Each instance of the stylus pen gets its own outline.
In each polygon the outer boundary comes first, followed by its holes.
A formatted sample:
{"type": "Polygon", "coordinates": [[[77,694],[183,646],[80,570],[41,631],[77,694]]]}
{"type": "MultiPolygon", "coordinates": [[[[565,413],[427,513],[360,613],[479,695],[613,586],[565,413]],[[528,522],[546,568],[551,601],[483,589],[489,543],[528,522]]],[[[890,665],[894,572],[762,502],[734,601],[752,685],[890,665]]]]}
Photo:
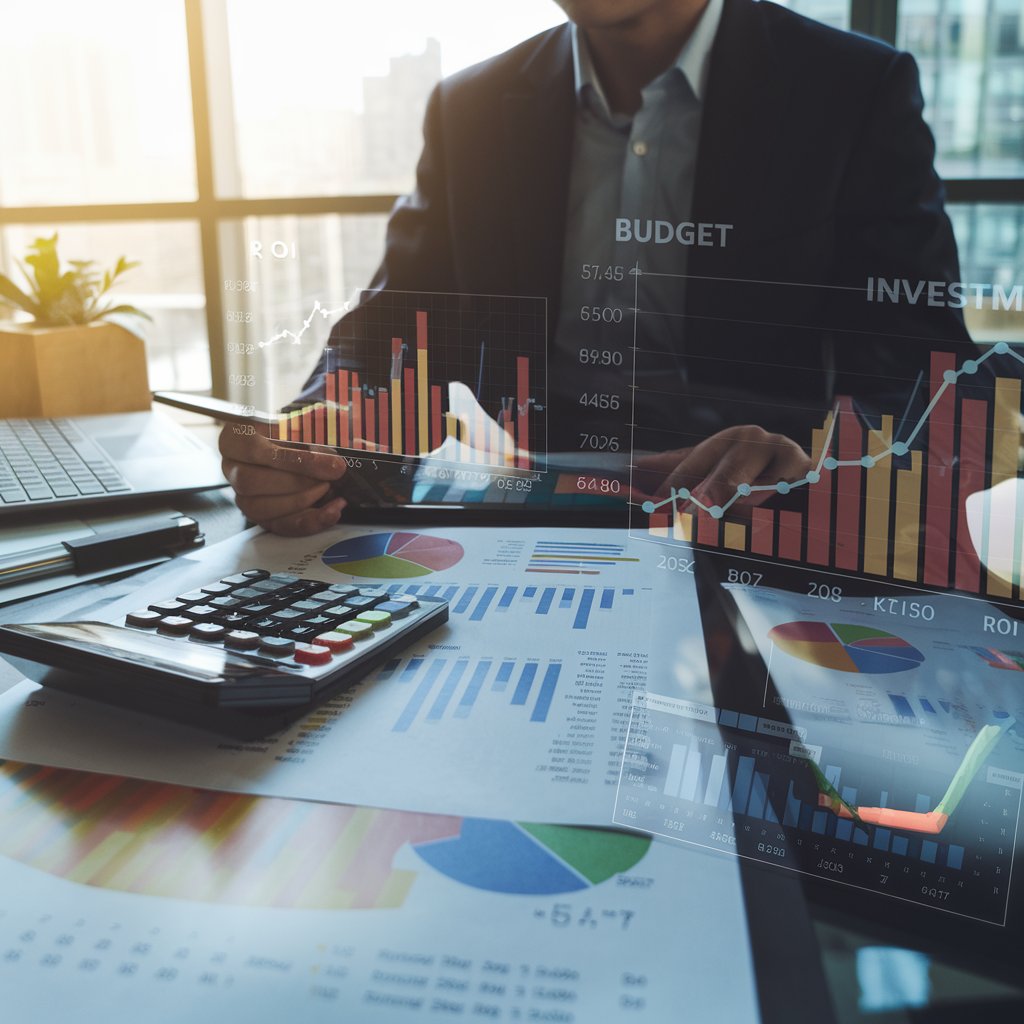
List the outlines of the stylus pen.
{"type": "Polygon", "coordinates": [[[165,516],[148,517],[142,524],[37,548],[0,558],[0,586],[56,575],[69,574],[81,575],[159,557],[167,557],[204,542],[197,521],[185,515],[165,516]]]}

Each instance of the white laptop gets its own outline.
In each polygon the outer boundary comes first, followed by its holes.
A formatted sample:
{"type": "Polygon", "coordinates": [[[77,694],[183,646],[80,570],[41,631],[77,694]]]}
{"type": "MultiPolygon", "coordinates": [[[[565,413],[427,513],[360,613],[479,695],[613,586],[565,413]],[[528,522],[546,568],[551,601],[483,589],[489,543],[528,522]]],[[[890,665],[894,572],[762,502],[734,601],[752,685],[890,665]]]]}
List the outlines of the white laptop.
{"type": "Polygon", "coordinates": [[[0,516],[33,510],[113,503],[147,495],[167,495],[225,486],[218,455],[168,416],[156,411],[47,419],[0,419],[0,516]]]}

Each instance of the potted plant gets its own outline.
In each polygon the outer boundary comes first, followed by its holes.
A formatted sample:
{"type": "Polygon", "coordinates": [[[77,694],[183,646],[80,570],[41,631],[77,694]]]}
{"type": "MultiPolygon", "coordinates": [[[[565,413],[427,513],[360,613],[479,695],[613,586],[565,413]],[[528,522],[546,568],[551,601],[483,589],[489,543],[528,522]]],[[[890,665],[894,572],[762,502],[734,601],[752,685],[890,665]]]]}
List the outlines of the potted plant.
{"type": "Polygon", "coordinates": [[[104,298],[118,278],[137,264],[120,257],[113,269],[97,272],[94,261],[72,260],[63,271],[58,257],[56,232],[51,238],[36,238],[20,268],[29,286],[26,292],[8,277],[0,273],[0,303],[30,314],[31,321],[0,323],[0,417],[46,417],[129,411],[150,408],[150,396],[143,339],[110,318],[122,316],[150,318],[131,305],[104,303],[104,298]]]}

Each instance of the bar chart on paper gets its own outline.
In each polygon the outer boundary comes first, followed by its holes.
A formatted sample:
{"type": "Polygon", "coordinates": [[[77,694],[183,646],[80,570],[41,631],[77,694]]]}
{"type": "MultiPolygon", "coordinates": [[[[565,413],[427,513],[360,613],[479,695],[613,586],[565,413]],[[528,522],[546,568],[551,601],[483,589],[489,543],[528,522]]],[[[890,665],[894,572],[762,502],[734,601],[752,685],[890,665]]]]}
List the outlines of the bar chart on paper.
{"type": "Polygon", "coordinates": [[[755,718],[727,725],[710,709],[708,722],[648,707],[634,708],[615,812],[614,823],[721,850],[952,913],[1000,924],[1005,922],[1024,776],[999,766],[998,752],[955,779],[961,802],[939,831],[886,827],[840,815],[822,806],[820,789],[806,759],[813,756],[829,786],[847,804],[916,812],[902,817],[924,821],[953,783],[955,765],[948,775],[845,751],[795,747],[795,740],[778,738],[787,727],[755,718]]]}
{"type": "Polygon", "coordinates": [[[504,620],[511,627],[511,620],[521,625],[533,621],[535,626],[578,631],[583,631],[621,624],[622,616],[641,613],[649,594],[646,589],[631,587],[555,586],[528,586],[489,584],[438,584],[389,584],[383,588],[391,593],[443,598],[449,602],[451,617],[462,617],[471,622],[504,620]]]}
{"type": "Polygon", "coordinates": [[[391,730],[404,733],[417,724],[469,718],[478,703],[497,701],[508,707],[511,713],[532,723],[543,723],[547,721],[563,669],[562,662],[530,659],[446,657],[431,655],[392,660],[381,669],[377,677],[381,681],[400,685],[408,691],[407,701],[391,730]]]}

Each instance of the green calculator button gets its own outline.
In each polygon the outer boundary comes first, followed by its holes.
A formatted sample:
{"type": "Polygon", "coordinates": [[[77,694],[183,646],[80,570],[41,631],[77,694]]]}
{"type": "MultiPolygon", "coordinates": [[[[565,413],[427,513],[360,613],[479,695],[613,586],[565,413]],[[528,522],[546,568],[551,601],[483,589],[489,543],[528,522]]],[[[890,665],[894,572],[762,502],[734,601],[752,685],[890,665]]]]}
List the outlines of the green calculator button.
{"type": "Polygon", "coordinates": [[[391,622],[392,617],[387,611],[372,610],[359,613],[356,617],[356,621],[369,624],[374,629],[379,629],[388,626],[391,622]]]}
{"type": "Polygon", "coordinates": [[[369,622],[361,622],[356,619],[342,623],[335,627],[335,632],[345,633],[357,639],[369,636],[372,632],[374,627],[369,622]]]}

